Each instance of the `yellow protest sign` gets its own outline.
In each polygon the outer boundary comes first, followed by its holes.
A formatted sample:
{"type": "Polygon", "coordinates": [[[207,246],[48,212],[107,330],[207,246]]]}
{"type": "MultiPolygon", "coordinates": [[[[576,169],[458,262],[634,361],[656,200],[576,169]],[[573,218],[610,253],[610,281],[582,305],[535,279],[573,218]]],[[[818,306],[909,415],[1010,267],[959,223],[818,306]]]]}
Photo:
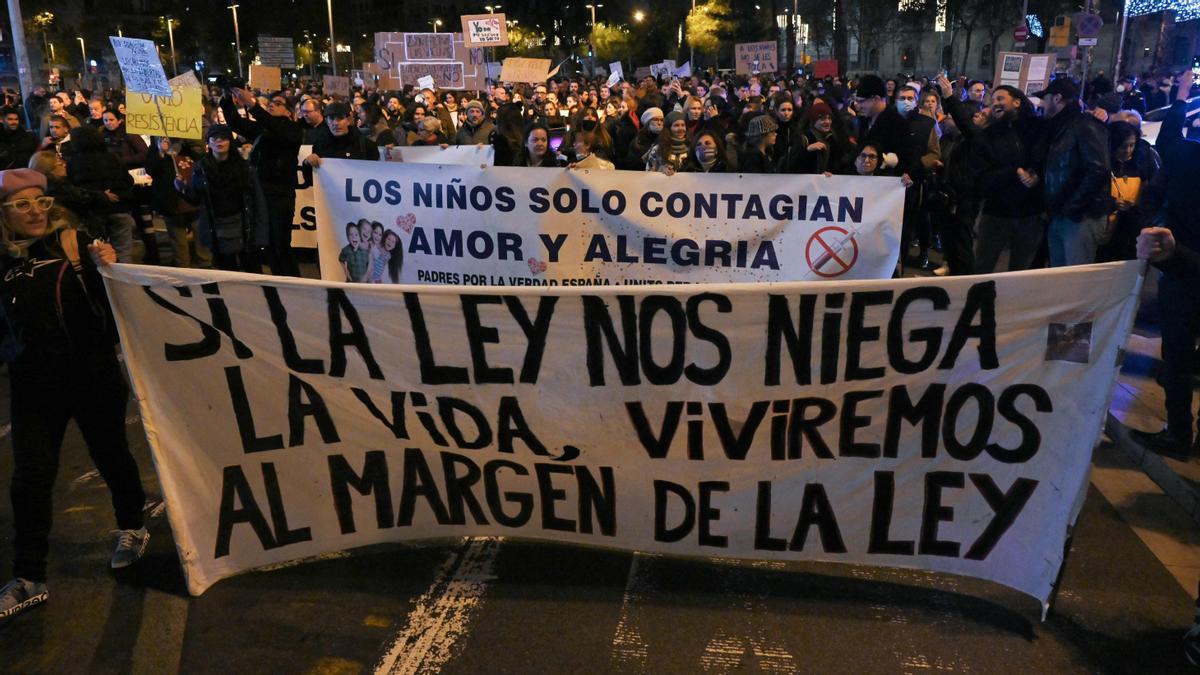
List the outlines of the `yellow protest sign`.
{"type": "Polygon", "coordinates": [[[193,72],[189,71],[183,75],[169,80],[172,90],[170,97],[126,91],[126,128],[129,133],[199,140],[203,140],[203,123],[202,89],[193,72]]]}

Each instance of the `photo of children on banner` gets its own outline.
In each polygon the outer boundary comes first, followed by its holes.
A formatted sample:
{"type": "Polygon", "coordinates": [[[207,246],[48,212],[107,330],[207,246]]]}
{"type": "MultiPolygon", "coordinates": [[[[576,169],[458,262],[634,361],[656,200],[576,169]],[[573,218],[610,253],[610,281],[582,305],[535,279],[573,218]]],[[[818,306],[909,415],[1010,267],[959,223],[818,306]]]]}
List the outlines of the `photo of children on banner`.
{"type": "Polygon", "coordinates": [[[358,283],[384,283],[385,272],[391,283],[399,283],[403,252],[398,233],[379,222],[361,219],[356,222],[350,222],[345,225],[348,243],[341,251],[338,258],[347,282],[358,283]]]}

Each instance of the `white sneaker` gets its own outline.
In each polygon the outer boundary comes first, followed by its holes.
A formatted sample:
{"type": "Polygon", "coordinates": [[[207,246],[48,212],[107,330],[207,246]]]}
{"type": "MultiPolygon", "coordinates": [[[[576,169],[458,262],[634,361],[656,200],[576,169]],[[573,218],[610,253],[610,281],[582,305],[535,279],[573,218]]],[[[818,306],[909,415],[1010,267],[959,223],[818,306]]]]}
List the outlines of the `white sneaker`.
{"type": "Polygon", "coordinates": [[[116,530],[117,544],[111,560],[111,568],[116,569],[121,569],[129,566],[136,562],[144,555],[150,536],[145,527],[135,530],[116,530]]]}
{"type": "Polygon", "coordinates": [[[21,578],[16,578],[7,583],[0,591],[0,619],[6,619],[24,610],[45,602],[48,598],[48,590],[45,583],[32,581],[21,578]]]}

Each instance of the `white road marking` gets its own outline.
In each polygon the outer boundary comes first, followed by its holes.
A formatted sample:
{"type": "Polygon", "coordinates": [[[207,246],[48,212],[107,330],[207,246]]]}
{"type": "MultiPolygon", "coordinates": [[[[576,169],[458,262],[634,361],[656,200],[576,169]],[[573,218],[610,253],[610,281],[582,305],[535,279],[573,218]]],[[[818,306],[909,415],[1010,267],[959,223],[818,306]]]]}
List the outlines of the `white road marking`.
{"type": "MultiPolygon", "coordinates": [[[[721,626],[711,635],[699,660],[699,670],[707,672],[726,672],[745,669],[777,673],[794,673],[799,671],[797,659],[769,631],[769,620],[735,621],[736,629],[721,626]]],[[[650,596],[655,592],[655,562],[660,556],[635,553],[631,561],[619,619],[615,630],[610,657],[610,670],[626,672],[649,672],[649,646],[643,634],[641,608],[654,605],[650,596]]],[[[769,617],[766,599],[769,591],[752,582],[746,587],[747,576],[731,568],[724,578],[724,593],[727,599],[726,609],[753,617],[769,617]]],[[[786,563],[774,561],[743,562],[732,559],[711,558],[711,563],[735,568],[746,566],[756,569],[775,570],[786,569],[786,563]]],[[[675,662],[680,663],[688,655],[674,655],[675,662]]]]}
{"type": "Polygon", "coordinates": [[[631,560],[620,615],[614,634],[610,659],[613,670],[645,672],[648,664],[648,646],[636,621],[632,620],[632,613],[652,586],[650,577],[656,556],[634,552],[631,560]]]}
{"type": "Polygon", "coordinates": [[[470,538],[465,548],[452,553],[442,565],[429,589],[419,597],[404,629],[392,639],[375,668],[376,674],[405,675],[421,672],[438,672],[454,656],[456,642],[468,632],[472,617],[494,576],[493,572],[502,538],[470,538]]]}
{"type": "Polygon", "coordinates": [[[79,476],[72,481],[72,485],[76,486],[80,486],[96,480],[100,478],[100,474],[98,470],[91,470],[79,476]]]}

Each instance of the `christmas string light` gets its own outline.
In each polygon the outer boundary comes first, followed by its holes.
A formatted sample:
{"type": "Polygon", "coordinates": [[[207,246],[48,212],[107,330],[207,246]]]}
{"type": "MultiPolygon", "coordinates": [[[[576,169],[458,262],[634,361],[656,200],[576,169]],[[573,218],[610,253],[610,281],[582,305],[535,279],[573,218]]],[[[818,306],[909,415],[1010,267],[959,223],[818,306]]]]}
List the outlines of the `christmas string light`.
{"type": "Polygon", "coordinates": [[[1129,0],[1127,8],[1128,15],[1132,17],[1158,13],[1169,10],[1175,11],[1175,19],[1177,23],[1200,18],[1200,0],[1129,0]]]}
{"type": "Polygon", "coordinates": [[[1030,34],[1034,37],[1040,38],[1044,37],[1044,32],[1043,27],[1037,15],[1035,14],[1031,14],[1026,16],[1026,23],[1030,34]]]}

